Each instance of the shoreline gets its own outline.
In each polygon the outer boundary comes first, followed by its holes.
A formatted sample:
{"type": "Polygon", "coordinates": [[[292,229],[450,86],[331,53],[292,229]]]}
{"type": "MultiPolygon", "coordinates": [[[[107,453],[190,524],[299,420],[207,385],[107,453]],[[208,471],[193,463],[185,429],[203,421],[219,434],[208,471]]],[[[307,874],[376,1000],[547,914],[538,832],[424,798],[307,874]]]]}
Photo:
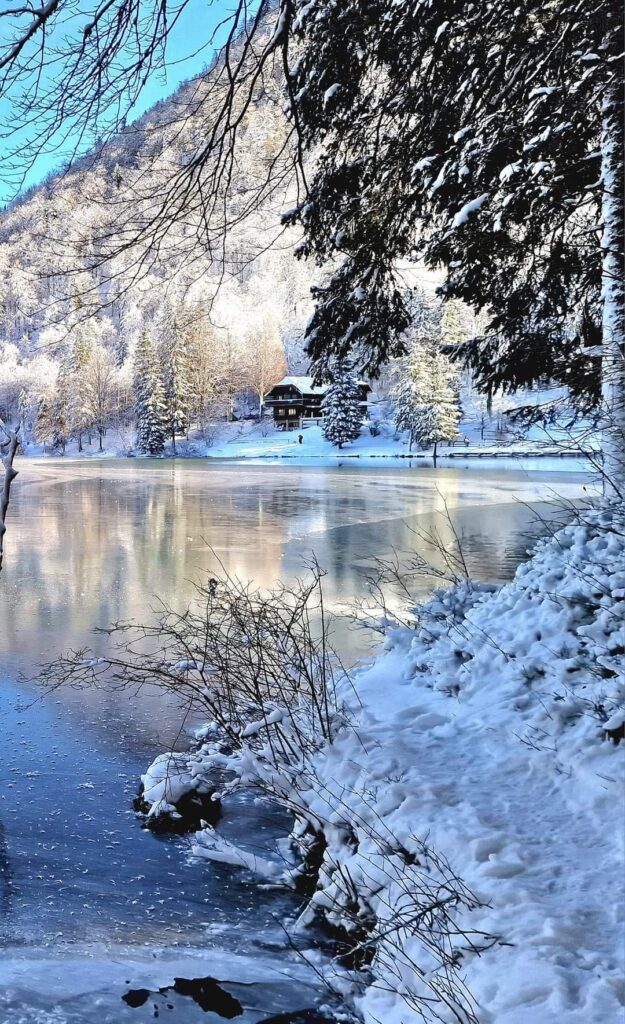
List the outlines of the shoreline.
{"type": "MultiPolygon", "coordinates": [[[[433,462],[433,456],[429,452],[401,453],[350,452],[342,451],[308,454],[302,452],[292,453],[281,452],[224,454],[215,455],[197,452],[167,452],[157,455],[111,451],[88,453],[19,453],[18,460],[38,461],[42,460],[82,462],[131,459],[156,461],[171,460],[187,461],[191,459],[233,463],[254,462],[279,459],[318,462],[330,460],[392,460],[433,462]]],[[[521,459],[572,459],[588,461],[600,457],[600,453],[579,451],[550,451],[526,449],[517,451],[472,450],[453,452],[442,452],[437,455],[437,463],[445,460],[486,459],[508,460],[513,461],[521,459]]]]}

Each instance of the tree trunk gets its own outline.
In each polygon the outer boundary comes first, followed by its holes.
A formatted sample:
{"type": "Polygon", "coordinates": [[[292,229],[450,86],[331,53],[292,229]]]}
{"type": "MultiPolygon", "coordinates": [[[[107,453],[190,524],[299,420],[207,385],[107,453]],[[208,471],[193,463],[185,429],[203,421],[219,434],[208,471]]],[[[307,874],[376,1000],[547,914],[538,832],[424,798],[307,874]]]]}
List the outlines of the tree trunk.
{"type": "Polygon", "coordinates": [[[435,468],[437,464],[437,446],[438,442],[436,441],[434,442],[433,451],[433,464],[435,468]]]}
{"type": "Polygon", "coordinates": [[[176,441],[175,430],[172,430],[172,449],[174,456],[176,453],[176,441]]]}
{"type": "Polygon", "coordinates": [[[103,450],[103,434],[101,430],[97,433],[99,433],[99,451],[102,452],[103,450]]]}
{"type": "Polygon", "coordinates": [[[4,534],[6,533],[6,516],[9,504],[11,485],[18,472],[13,468],[13,462],[18,446],[18,430],[12,431],[4,430],[8,438],[8,446],[5,454],[2,455],[2,463],[4,467],[4,478],[2,490],[0,493],[0,571],[2,567],[4,534]]]}
{"type": "Polygon", "coordinates": [[[80,454],[83,450],[82,439],[82,433],[78,433],[78,451],[80,454]]]}
{"type": "Polygon", "coordinates": [[[604,475],[604,488],[607,493],[623,495],[625,487],[625,285],[623,280],[624,264],[623,254],[625,237],[624,202],[624,107],[622,92],[618,81],[604,97],[602,113],[602,264],[603,344],[602,375],[602,393],[604,409],[603,431],[604,475]]]}

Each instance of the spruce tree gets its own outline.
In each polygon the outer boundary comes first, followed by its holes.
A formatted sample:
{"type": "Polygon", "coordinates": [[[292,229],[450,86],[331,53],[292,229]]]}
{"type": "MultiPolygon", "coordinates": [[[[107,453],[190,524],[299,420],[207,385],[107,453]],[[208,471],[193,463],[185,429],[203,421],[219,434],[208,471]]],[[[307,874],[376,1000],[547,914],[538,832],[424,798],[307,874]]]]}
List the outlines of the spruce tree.
{"type": "Polygon", "coordinates": [[[135,399],[135,416],[137,431],[137,448],[145,454],[158,455],[164,451],[165,439],[164,417],[165,411],[164,389],[160,375],[160,369],[152,337],[146,328],[142,334],[135,353],[133,384],[135,399]]]}
{"type": "Polygon", "coordinates": [[[409,448],[415,442],[424,447],[433,446],[433,457],[436,464],[438,443],[448,441],[456,437],[460,415],[460,409],[455,374],[452,366],[447,357],[433,345],[417,344],[412,349],[408,357],[400,363],[399,379],[392,392],[395,409],[395,422],[398,429],[409,431],[409,448]]]}
{"type": "Polygon", "coordinates": [[[176,452],[176,435],[186,433],[189,427],[190,383],[189,357],[185,332],[181,331],[175,317],[165,329],[161,345],[161,359],[164,396],[164,425],[166,432],[172,439],[173,452],[176,452]]]}
{"type": "Polygon", "coordinates": [[[474,331],[474,319],[469,308],[462,301],[455,299],[450,299],[445,303],[442,313],[440,324],[441,343],[449,347],[452,351],[469,339],[474,331]]]}
{"type": "Polygon", "coordinates": [[[73,390],[72,383],[72,359],[70,354],[66,353],[62,358],[59,368],[54,396],[49,408],[50,424],[52,436],[52,446],[64,455],[67,443],[72,435],[74,420],[73,390]]]}
{"type": "Polygon", "coordinates": [[[83,452],[82,438],[85,431],[90,429],[91,425],[84,398],[86,383],[85,376],[92,352],[92,340],[87,329],[82,329],[74,340],[71,362],[71,368],[74,414],[75,430],[78,441],[78,451],[83,452]]]}
{"type": "Polygon", "coordinates": [[[322,403],[323,422],[322,429],[325,438],[340,449],[345,443],[357,439],[360,434],[363,419],[360,403],[358,381],[351,365],[343,362],[337,364],[334,369],[332,382],[328,387],[322,403]]]}

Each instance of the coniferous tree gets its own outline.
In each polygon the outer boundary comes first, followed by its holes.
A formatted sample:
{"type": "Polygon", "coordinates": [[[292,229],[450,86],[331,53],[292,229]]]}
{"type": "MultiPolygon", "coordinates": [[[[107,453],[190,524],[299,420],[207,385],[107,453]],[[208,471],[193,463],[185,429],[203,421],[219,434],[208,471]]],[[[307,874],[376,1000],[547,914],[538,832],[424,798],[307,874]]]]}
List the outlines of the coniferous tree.
{"type": "Polygon", "coordinates": [[[85,373],[90,360],[92,349],[91,338],[87,330],[81,330],[74,341],[71,366],[75,432],[78,440],[78,451],[83,452],[82,440],[84,432],[91,426],[85,402],[85,373]]]}
{"type": "Polygon", "coordinates": [[[38,398],[37,403],[34,427],[34,434],[35,438],[39,443],[43,443],[45,451],[46,442],[50,441],[52,437],[52,417],[51,413],[52,405],[52,400],[50,394],[44,391],[38,398]]]}
{"type": "Polygon", "coordinates": [[[23,388],[19,392],[17,407],[18,413],[18,422],[23,435],[25,434],[28,424],[28,415],[30,407],[28,392],[23,388]]]}
{"type": "Polygon", "coordinates": [[[462,301],[455,299],[450,299],[445,303],[440,320],[441,343],[453,350],[471,338],[474,331],[474,319],[469,308],[462,301]]]}
{"type": "Polygon", "coordinates": [[[50,424],[52,435],[52,446],[64,455],[66,450],[66,446],[72,434],[73,426],[73,411],[72,362],[71,355],[67,353],[62,358],[59,368],[54,396],[49,408],[50,424]]]}
{"type": "Polygon", "coordinates": [[[339,448],[348,442],[357,439],[360,434],[363,417],[360,405],[357,375],[350,364],[342,362],[335,365],[332,381],[328,387],[322,403],[322,411],[323,415],[322,430],[326,439],[339,448]]]}
{"type": "Polygon", "coordinates": [[[432,345],[416,344],[406,359],[401,361],[398,381],[391,393],[395,409],[395,421],[398,429],[409,431],[409,448],[415,442],[424,447],[432,445],[434,461],[436,462],[438,444],[442,441],[453,439],[457,434],[460,412],[457,388],[454,370],[447,357],[432,345]]]}
{"type": "Polygon", "coordinates": [[[164,405],[164,426],[166,433],[171,437],[174,454],[176,450],[176,435],[186,433],[189,427],[190,389],[189,357],[185,332],[180,329],[175,316],[166,327],[161,345],[161,358],[164,405]]]}
{"type": "Polygon", "coordinates": [[[164,393],[157,356],[152,337],[146,328],[142,334],[135,353],[133,383],[135,399],[135,417],[137,429],[137,447],[143,453],[153,455],[161,454],[164,450],[165,440],[165,431],[164,422],[165,406],[164,393]]]}

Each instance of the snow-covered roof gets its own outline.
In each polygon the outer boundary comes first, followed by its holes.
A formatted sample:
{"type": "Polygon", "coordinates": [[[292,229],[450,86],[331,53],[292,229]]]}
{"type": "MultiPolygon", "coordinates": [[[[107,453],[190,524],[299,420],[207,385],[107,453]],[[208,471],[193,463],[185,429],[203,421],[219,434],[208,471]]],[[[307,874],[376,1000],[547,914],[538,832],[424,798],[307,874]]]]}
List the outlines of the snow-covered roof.
{"type": "MultiPolygon", "coordinates": [[[[293,387],[303,393],[317,395],[324,395],[327,389],[328,385],[315,386],[313,383],[314,378],[311,376],[286,376],[273,387],[284,387],[288,386],[293,387]]],[[[365,381],[359,380],[357,384],[368,386],[365,381]]]]}
{"type": "Polygon", "coordinates": [[[286,376],[276,384],[275,387],[282,387],[291,386],[303,393],[323,395],[327,389],[327,385],[314,386],[312,376],[286,376]]]}

